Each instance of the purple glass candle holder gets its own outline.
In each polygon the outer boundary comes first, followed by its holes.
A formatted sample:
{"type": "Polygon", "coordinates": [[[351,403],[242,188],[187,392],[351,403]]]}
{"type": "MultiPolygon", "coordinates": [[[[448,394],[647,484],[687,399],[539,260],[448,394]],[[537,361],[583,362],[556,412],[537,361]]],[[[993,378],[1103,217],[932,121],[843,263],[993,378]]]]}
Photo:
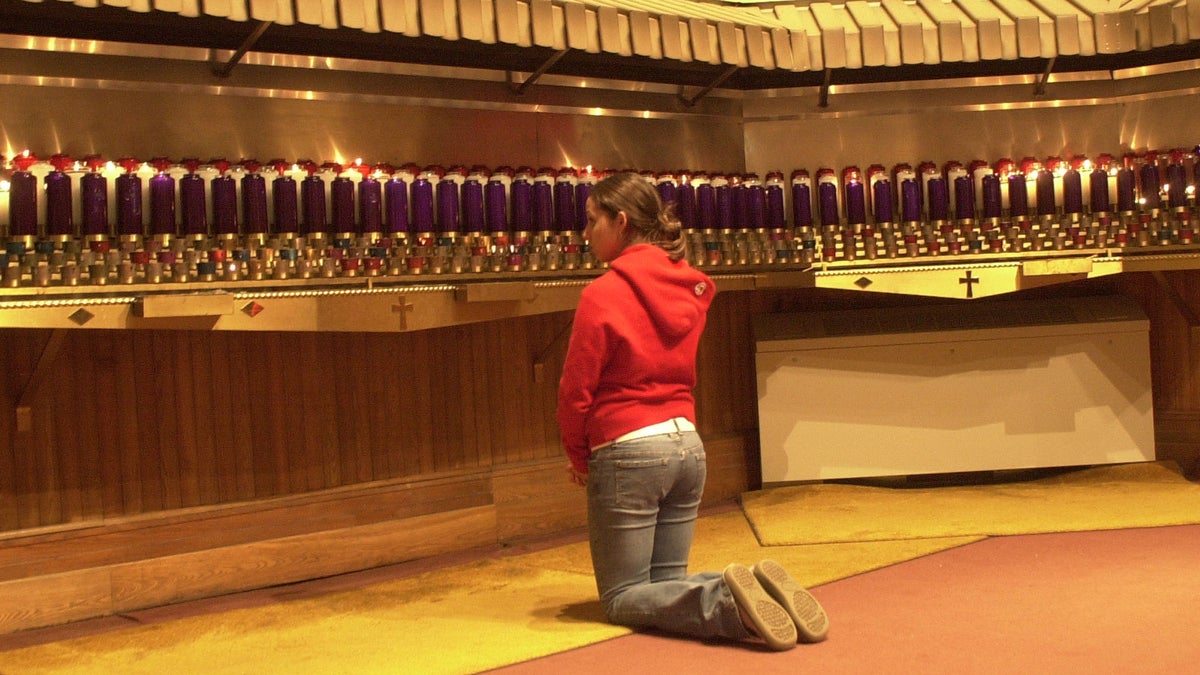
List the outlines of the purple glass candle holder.
{"type": "Polygon", "coordinates": [[[1140,168],[1141,189],[1141,196],[1144,208],[1149,209],[1156,209],[1161,207],[1161,194],[1162,186],[1158,167],[1152,156],[1149,161],[1140,168]]]}
{"type": "Polygon", "coordinates": [[[384,184],[384,192],[386,212],[386,224],[388,233],[401,234],[407,234],[409,230],[408,195],[408,183],[400,178],[394,177],[384,184]]]}
{"type": "Polygon", "coordinates": [[[117,203],[117,229],[119,235],[128,236],[139,236],[143,235],[142,212],[142,179],[131,171],[117,177],[115,181],[115,187],[117,203]]]}
{"type": "Polygon", "coordinates": [[[179,181],[182,230],[185,235],[204,235],[208,233],[207,214],[207,208],[204,179],[195,173],[190,173],[181,177],[179,181]]]}
{"type": "Polygon", "coordinates": [[[437,205],[437,232],[442,233],[455,233],[459,232],[460,208],[460,202],[459,185],[454,179],[446,177],[439,181],[436,189],[437,205]]]}
{"type": "Polygon", "coordinates": [[[1002,215],[1002,201],[1001,182],[999,177],[994,174],[989,174],[982,177],[981,181],[981,185],[983,204],[983,217],[986,219],[999,219],[1002,215]]]}
{"type": "Polygon", "coordinates": [[[921,218],[921,189],[916,179],[906,179],[901,182],[901,202],[902,218],[904,222],[918,222],[921,218]]]}
{"type": "Polygon", "coordinates": [[[1081,214],[1083,210],[1082,179],[1078,171],[1073,168],[1067,170],[1062,177],[1063,193],[1063,212],[1067,214],[1081,214]]]}
{"type": "Polygon", "coordinates": [[[512,214],[512,229],[519,232],[527,232],[531,230],[532,224],[532,187],[529,182],[518,176],[511,184],[510,195],[512,214]]]}
{"type": "Polygon", "coordinates": [[[716,192],[712,185],[708,182],[704,182],[697,186],[696,190],[697,200],[697,226],[702,229],[712,229],[716,227],[717,221],[716,192]]]}
{"type": "Polygon", "coordinates": [[[729,189],[731,217],[731,226],[741,228],[749,227],[749,203],[747,198],[748,188],[745,184],[739,182],[731,185],[729,189]]]}
{"type": "Polygon", "coordinates": [[[9,234],[13,236],[27,236],[31,237],[37,235],[37,183],[36,178],[32,173],[25,171],[15,171],[10,177],[9,205],[10,227],[9,234]]]}
{"type": "Polygon", "coordinates": [[[299,230],[299,215],[297,191],[297,184],[294,178],[285,174],[286,168],[281,166],[277,169],[278,175],[272,182],[272,203],[275,225],[275,231],[279,233],[296,234],[299,230]]]}
{"type": "Polygon", "coordinates": [[[1108,172],[1102,169],[1096,169],[1090,173],[1089,201],[1091,212],[1094,213],[1109,212],[1111,206],[1108,179],[1108,172]]]}
{"type": "Polygon", "coordinates": [[[728,184],[714,185],[714,190],[716,209],[716,226],[722,230],[729,230],[734,228],[734,214],[731,188],[728,184]]]}
{"type": "Polygon", "coordinates": [[[944,221],[949,219],[949,199],[948,188],[945,179],[939,176],[939,177],[930,178],[927,182],[927,187],[929,206],[929,216],[932,221],[944,221]]]}
{"type": "Polygon", "coordinates": [[[46,205],[46,231],[49,236],[71,236],[75,234],[74,228],[73,211],[70,176],[62,170],[57,170],[45,175],[44,186],[46,205]]]}
{"type": "Polygon", "coordinates": [[[327,225],[327,205],[324,181],[320,177],[310,174],[301,181],[301,200],[303,209],[302,234],[315,234],[325,232],[327,225]]]}
{"type": "Polygon", "coordinates": [[[670,204],[676,201],[677,197],[678,189],[675,183],[669,180],[665,180],[657,183],[656,188],[662,203],[666,205],[670,204]]]}
{"type": "Polygon", "coordinates": [[[745,186],[745,225],[754,230],[761,230],[767,228],[767,218],[766,214],[767,208],[765,188],[761,185],[753,184],[745,186]]]}
{"type": "Polygon", "coordinates": [[[554,198],[555,222],[559,231],[565,232],[575,229],[576,218],[575,197],[575,186],[569,181],[561,178],[554,183],[554,198]]]}
{"type": "Polygon", "coordinates": [[[587,224],[587,202],[593,185],[590,181],[582,180],[575,185],[575,212],[574,229],[578,232],[583,232],[587,224]]]}
{"type": "Polygon", "coordinates": [[[266,194],[266,178],[255,170],[251,170],[244,175],[241,180],[243,220],[244,230],[247,234],[264,234],[268,232],[268,208],[266,194]]]}
{"type": "Polygon", "coordinates": [[[894,198],[891,181],[885,178],[880,178],[874,182],[872,191],[875,220],[876,223],[889,223],[894,221],[893,208],[894,198]]]}
{"type": "Polygon", "coordinates": [[[837,185],[832,182],[820,181],[817,190],[818,201],[822,226],[837,226],[840,222],[840,217],[838,205],[837,185]]]}
{"type": "Polygon", "coordinates": [[[101,173],[89,173],[82,176],[80,183],[82,204],[81,217],[81,233],[85,236],[105,236],[109,235],[107,180],[101,173]]]}
{"type": "Polygon", "coordinates": [[[354,197],[355,187],[354,181],[345,176],[336,176],[330,184],[331,214],[333,232],[340,234],[358,233],[355,222],[355,201],[354,197]]]}
{"type": "Polygon", "coordinates": [[[809,227],[813,224],[812,201],[811,185],[806,182],[792,182],[792,202],[793,226],[798,228],[809,227]]]}
{"type": "Polygon", "coordinates": [[[213,206],[213,232],[218,235],[238,235],[237,206],[236,182],[233,177],[226,175],[221,175],[214,178],[210,184],[210,188],[213,206]]]}
{"type": "Polygon", "coordinates": [[[955,215],[956,219],[961,220],[974,219],[975,213],[974,180],[969,176],[959,176],[954,179],[955,201],[955,215]]]}
{"type": "Polygon", "coordinates": [[[697,214],[696,195],[695,187],[686,179],[681,182],[676,192],[676,214],[680,222],[683,229],[694,229],[696,225],[697,214]]]}
{"type": "Polygon", "coordinates": [[[463,224],[465,231],[473,233],[480,233],[485,229],[484,183],[476,176],[468,176],[461,188],[463,224]]]}
{"type": "Polygon", "coordinates": [[[531,191],[531,204],[532,228],[537,231],[548,231],[554,228],[553,196],[552,184],[546,180],[534,180],[531,191]]]}
{"type": "Polygon", "coordinates": [[[1026,178],[1023,173],[1014,173],[1008,177],[1009,193],[1009,213],[1012,218],[1017,219],[1023,219],[1028,218],[1029,214],[1028,199],[1028,191],[1026,178]]]}
{"type": "Polygon", "coordinates": [[[415,178],[411,189],[412,215],[413,225],[418,233],[432,233],[434,229],[434,204],[433,200],[434,192],[433,185],[427,177],[422,175],[415,178]]]}
{"type": "Polygon", "coordinates": [[[369,176],[364,176],[358,185],[359,215],[360,231],[366,233],[382,233],[382,186],[380,182],[369,176]]]}
{"type": "Polygon", "coordinates": [[[1169,207],[1174,208],[1179,208],[1186,207],[1187,203],[1186,167],[1182,164],[1178,163],[1170,163],[1165,168],[1168,203],[1169,207]]]}
{"type": "Polygon", "coordinates": [[[1036,193],[1037,213],[1039,216],[1054,215],[1056,211],[1054,176],[1050,170],[1043,170],[1039,172],[1035,182],[1036,193]]]}
{"type": "Polygon", "coordinates": [[[1136,179],[1134,171],[1128,168],[1123,168],[1118,171],[1116,176],[1117,186],[1118,210],[1124,212],[1130,212],[1136,210],[1136,179]]]}
{"type": "Polygon", "coordinates": [[[774,230],[786,228],[785,197],[782,182],[774,183],[769,181],[764,189],[765,211],[765,218],[766,226],[774,230]]]}
{"type": "Polygon", "coordinates": [[[505,232],[508,228],[508,219],[507,188],[502,177],[494,177],[488,181],[484,188],[484,202],[486,214],[486,226],[488,231],[494,233],[505,232]]]}
{"type": "Polygon", "coordinates": [[[853,180],[846,183],[845,188],[846,196],[845,196],[847,224],[852,225],[862,225],[866,223],[866,200],[865,187],[860,180],[853,180]]]}
{"type": "Polygon", "coordinates": [[[150,231],[152,235],[176,235],[175,184],[175,179],[165,172],[160,172],[149,179],[150,198],[150,231]]]}

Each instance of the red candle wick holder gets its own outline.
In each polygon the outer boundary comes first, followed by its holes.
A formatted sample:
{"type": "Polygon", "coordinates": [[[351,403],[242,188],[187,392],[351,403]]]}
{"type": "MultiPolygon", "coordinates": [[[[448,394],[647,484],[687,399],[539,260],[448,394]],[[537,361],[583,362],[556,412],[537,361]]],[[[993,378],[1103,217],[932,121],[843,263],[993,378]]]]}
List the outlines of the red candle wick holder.
{"type": "Polygon", "coordinates": [[[99,171],[106,163],[104,159],[99,155],[94,154],[85,156],[82,160],[83,164],[89,168],[93,172],[99,171]]]}
{"type": "Polygon", "coordinates": [[[334,162],[324,162],[320,167],[320,169],[332,171],[336,175],[342,173],[343,169],[342,165],[338,163],[334,162]]]}
{"type": "Polygon", "coordinates": [[[55,154],[50,158],[49,163],[59,172],[64,172],[74,164],[74,160],[69,155],[63,154],[55,154]]]}
{"type": "Polygon", "coordinates": [[[269,163],[275,170],[278,175],[283,176],[291,165],[284,160],[280,159],[273,159],[269,163]]]}
{"type": "Polygon", "coordinates": [[[366,163],[357,162],[348,167],[351,170],[357,171],[365,179],[369,177],[372,171],[372,167],[366,163]]]}
{"type": "Polygon", "coordinates": [[[128,175],[135,173],[142,163],[140,160],[130,157],[125,157],[117,160],[116,164],[124,169],[128,175]]]}
{"type": "Polygon", "coordinates": [[[201,165],[201,161],[197,158],[184,158],[180,160],[180,164],[186,169],[189,174],[195,174],[198,169],[201,165]]]}
{"type": "Polygon", "coordinates": [[[227,160],[223,158],[214,158],[207,163],[216,169],[222,175],[229,170],[231,163],[227,160]]]}
{"type": "Polygon", "coordinates": [[[164,157],[154,157],[148,163],[160,173],[164,173],[172,165],[172,161],[168,158],[164,157]]]}
{"type": "Polygon", "coordinates": [[[263,165],[255,159],[242,159],[239,163],[242,168],[248,173],[253,173],[258,171],[263,165]]]}
{"type": "Polygon", "coordinates": [[[308,159],[297,159],[296,165],[306,172],[310,177],[314,175],[319,168],[316,162],[308,159]]]}
{"type": "Polygon", "coordinates": [[[13,157],[12,162],[18,171],[28,171],[29,168],[38,161],[37,156],[25,150],[24,152],[13,157]]]}

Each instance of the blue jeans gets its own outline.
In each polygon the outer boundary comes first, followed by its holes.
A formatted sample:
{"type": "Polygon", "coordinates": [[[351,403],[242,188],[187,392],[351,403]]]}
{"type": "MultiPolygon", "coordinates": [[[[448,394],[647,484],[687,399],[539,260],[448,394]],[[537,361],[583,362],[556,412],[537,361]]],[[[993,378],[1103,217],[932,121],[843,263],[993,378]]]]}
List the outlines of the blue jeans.
{"type": "Polygon", "coordinates": [[[696,431],[686,431],[616,443],[593,452],[589,460],[588,501],[590,547],[597,587],[606,615],[611,623],[643,629],[648,628],[697,637],[748,638],[749,634],[740,619],[735,600],[718,571],[687,575],[688,558],[706,474],[704,446],[696,431]]]}

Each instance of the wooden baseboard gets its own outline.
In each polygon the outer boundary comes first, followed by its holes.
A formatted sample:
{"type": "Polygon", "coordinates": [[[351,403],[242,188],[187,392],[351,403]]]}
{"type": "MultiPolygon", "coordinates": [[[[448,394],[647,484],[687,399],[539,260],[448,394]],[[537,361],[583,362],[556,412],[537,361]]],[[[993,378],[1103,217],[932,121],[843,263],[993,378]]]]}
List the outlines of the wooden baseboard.
{"type": "MultiPolygon", "coordinates": [[[[12,534],[0,540],[0,634],[151,607],[339,574],[480,547],[547,536],[586,526],[586,492],[567,481],[562,458],[390,483],[374,483],[305,495],[82,524],[76,527],[12,534]]],[[[748,489],[746,438],[730,436],[705,439],[710,474],[704,497],[709,504],[733,497],[748,489]]]]}
{"type": "Polygon", "coordinates": [[[173,603],[350,572],[491,544],[495,541],[496,513],[493,506],[483,506],[400,520],[182,553],[0,582],[0,633],[58,624],[173,603]]]}
{"type": "Polygon", "coordinates": [[[1154,414],[1155,424],[1156,459],[1176,462],[1187,477],[1194,480],[1200,480],[1200,411],[1182,410],[1156,410],[1154,414]]]}

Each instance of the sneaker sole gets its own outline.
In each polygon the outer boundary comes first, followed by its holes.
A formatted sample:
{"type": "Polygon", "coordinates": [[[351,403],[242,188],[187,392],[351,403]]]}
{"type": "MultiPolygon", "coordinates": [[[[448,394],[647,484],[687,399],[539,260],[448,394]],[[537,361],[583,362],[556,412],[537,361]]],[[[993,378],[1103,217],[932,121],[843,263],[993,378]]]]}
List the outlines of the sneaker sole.
{"type": "Polygon", "coordinates": [[[823,641],[826,637],[829,626],[828,618],[822,606],[810,593],[793,579],[783,567],[773,561],[765,560],[754,567],[753,573],[766,591],[787,611],[795,625],[799,635],[798,639],[808,643],[823,641]]]}
{"type": "Polygon", "coordinates": [[[749,568],[741,565],[731,564],[723,571],[723,577],[734,597],[739,610],[746,619],[755,626],[758,635],[772,650],[781,651],[794,648],[797,638],[796,627],[786,610],[770,597],[749,568]]]}

